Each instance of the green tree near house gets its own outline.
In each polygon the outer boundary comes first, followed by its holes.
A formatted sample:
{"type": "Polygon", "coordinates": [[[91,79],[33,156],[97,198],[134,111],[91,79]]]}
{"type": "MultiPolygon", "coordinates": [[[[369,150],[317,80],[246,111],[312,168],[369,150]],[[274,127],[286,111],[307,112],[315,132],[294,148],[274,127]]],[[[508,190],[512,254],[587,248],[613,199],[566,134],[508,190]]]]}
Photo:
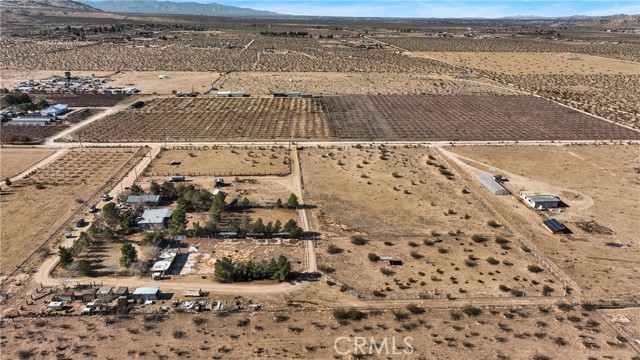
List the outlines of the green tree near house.
{"type": "Polygon", "coordinates": [[[80,274],[84,276],[94,276],[95,274],[92,264],[87,260],[80,260],[79,262],[78,260],[78,265],[77,269],[80,274]]]}
{"type": "Polygon", "coordinates": [[[287,207],[291,209],[295,209],[299,206],[299,202],[298,197],[294,194],[292,193],[289,197],[287,201],[287,207]]]}
{"type": "Polygon", "coordinates": [[[150,187],[150,193],[153,195],[162,195],[162,188],[157,182],[153,181],[152,180],[150,187]]]}
{"type": "Polygon", "coordinates": [[[72,263],[73,261],[73,253],[70,248],[68,248],[60,246],[58,250],[58,254],[60,258],[60,264],[62,267],[66,267],[72,263]]]}
{"type": "Polygon", "coordinates": [[[227,257],[222,258],[217,260],[214,266],[214,275],[217,281],[223,283],[230,283],[234,281],[235,265],[231,259],[227,257]]]}
{"type": "Polygon", "coordinates": [[[118,215],[118,211],[115,204],[113,202],[109,202],[103,206],[102,211],[102,217],[106,224],[108,228],[113,230],[118,223],[119,219],[118,215]]]}
{"type": "Polygon", "coordinates": [[[137,184],[133,184],[130,188],[130,191],[131,195],[137,196],[145,194],[141,186],[137,184]]]}
{"type": "Polygon", "coordinates": [[[186,229],[186,213],[182,206],[178,206],[173,212],[171,216],[168,221],[168,226],[169,232],[173,235],[180,235],[185,233],[186,229]]]}
{"type": "Polygon", "coordinates": [[[129,243],[124,243],[121,247],[121,257],[119,261],[121,266],[128,268],[135,262],[137,261],[137,250],[129,243]]]}

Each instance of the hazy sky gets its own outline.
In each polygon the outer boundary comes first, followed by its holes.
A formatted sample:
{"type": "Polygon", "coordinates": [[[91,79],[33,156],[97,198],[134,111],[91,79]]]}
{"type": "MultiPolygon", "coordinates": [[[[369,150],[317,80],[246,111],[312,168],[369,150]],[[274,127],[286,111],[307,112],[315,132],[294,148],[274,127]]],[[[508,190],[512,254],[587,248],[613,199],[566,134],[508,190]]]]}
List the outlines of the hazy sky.
{"type": "Polygon", "coordinates": [[[442,0],[436,1],[424,0],[276,0],[175,0],[179,1],[214,2],[222,4],[272,11],[285,14],[307,15],[342,16],[386,17],[481,17],[492,18],[517,15],[555,16],[588,15],[636,14],[640,13],[640,0],[596,1],[584,0],[564,1],[542,0],[516,0],[472,1],[442,0]]]}

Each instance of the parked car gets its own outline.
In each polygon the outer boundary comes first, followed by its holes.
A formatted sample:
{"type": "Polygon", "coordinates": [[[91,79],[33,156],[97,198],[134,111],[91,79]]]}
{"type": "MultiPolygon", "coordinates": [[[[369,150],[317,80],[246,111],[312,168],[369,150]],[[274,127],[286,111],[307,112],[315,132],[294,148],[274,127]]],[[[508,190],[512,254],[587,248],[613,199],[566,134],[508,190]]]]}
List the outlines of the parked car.
{"type": "Polygon", "coordinates": [[[125,204],[124,204],[121,202],[119,202],[116,206],[116,208],[120,210],[125,208],[125,204]]]}
{"type": "Polygon", "coordinates": [[[110,200],[111,199],[109,195],[108,194],[104,194],[101,198],[101,200],[106,202],[110,200]]]}
{"type": "Polygon", "coordinates": [[[77,223],[76,221],[75,226],[79,228],[85,226],[86,224],[85,220],[81,218],[82,219],[77,220],[77,223]]]}
{"type": "Polygon", "coordinates": [[[94,213],[98,212],[98,210],[96,206],[97,205],[94,205],[89,209],[89,213],[94,213]]]}
{"type": "Polygon", "coordinates": [[[67,233],[63,236],[68,239],[73,237],[72,233],[67,233]]]}

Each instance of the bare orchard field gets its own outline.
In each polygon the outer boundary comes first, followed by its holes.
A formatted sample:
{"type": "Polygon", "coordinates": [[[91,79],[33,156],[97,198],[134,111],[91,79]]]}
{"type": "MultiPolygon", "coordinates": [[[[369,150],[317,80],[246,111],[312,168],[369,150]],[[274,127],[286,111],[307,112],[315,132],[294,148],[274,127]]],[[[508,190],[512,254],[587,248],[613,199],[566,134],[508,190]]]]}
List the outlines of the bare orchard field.
{"type": "Polygon", "coordinates": [[[511,94],[515,92],[507,88],[487,86],[473,82],[462,82],[458,79],[445,75],[423,74],[388,73],[361,73],[357,74],[316,72],[296,72],[276,73],[264,72],[233,72],[223,77],[216,85],[223,89],[235,90],[240,89],[251,94],[264,95],[269,95],[277,91],[288,91],[308,92],[319,95],[365,94],[369,95],[382,94],[457,94],[463,92],[467,94],[511,94]]]}
{"type": "Polygon", "coordinates": [[[466,52],[421,52],[415,54],[426,56],[460,66],[464,66],[513,75],[540,74],[605,74],[636,75],[640,74],[639,64],[635,63],[587,55],[570,53],[548,53],[536,52],[532,53],[522,52],[492,52],[488,53],[466,52]]]}
{"type": "MultiPolygon", "coordinates": [[[[15,182],[10,189],[2,194],[2,236],[1,269],[4,274],[11,269],[25,256],[35,249],[38,244],[50,236],[55,229],[67,222],[70,216],[90,199],[97,200],[97,191],[108,181],[121,175],[145,153],[143,149],[73,149],[25,180],[15,182]]],[[[81,217],[83,213],[79,213],[77,217],[81,217]]]]}
{"type": "MultiPolygon", "coordinates": [[[[596,313],[563,306],[564,311],[555,307],[468,308],[457,310],[430,310],[415,315],[402,308],[395,310],[367,310],[349,313],[360,320],[348,320],[323,307],[318,309],[306,304],[302,309],[252,312],[187,314],[84,317],[73,316],[32,319],[25,318],[10,322],[4,319],[1,325],[4,337],[1,343],[3,354],[9,358],[49,359],[53,354],[66,357],[125,358],[184,358],[201,359],[294,358],[315,359],[346,358],[352,355],[354,336],[366,338],[365,351],[369,352],[371,337],[378,347],[385,338],[388,342],[387,348],[379,348],[382,354],[390,357],[406,359],[412,358],[457,359],[475,358],[542,359],[569,359],[584,360],[600,357],[611,359],[630,359],[636,354],[627,342],[633,340],[620,337],[600,319],[596,313]],[[416,353],[410,354],[410,348],[404,343],[405,337],[416,353]]],[[[418,306],[410,308],[416,312],[425,311],[418,306]]],[[[166,306],[170,307],[170,301],[162,301],[166,306]]]]}
{"type": "Polygon", "coordinates": [[[507,140],[575,140],[640,139],[640,133],[561,106],[540,98],[529,96],[484,96],[474,95],[406,96],[399,95],[377,96],[353,95],[355,96],[325,97],[323,101],[330,124],[330,128],[338,138],[368,140],[429,140],[438,141],[507,140]]]}
{"type": "Polygon", "coordinates": [[[210,176],[235,174],[239,175],[262,174],[288,174],[290,170],[288,150],[275,147],[266,147],[259,149],[228,149],[200,148],[164,149],[145,170],[145,176],[183,175],[192,176],[199,176],[206,175],[210,176]]]}
{"type": "Polygon", "coordinates": [[[389,297],[424,294],[459,297],[474,296],[506,296],[522,290],[528,295],[541,295],[545,285],[552,287],[557,295],[563,295],[551,274],[530,272],[526,267],[537,264],[534,258],[525,254],[506,224],[488,225],[495,218],[477,195],[464,190],[467,186],[464,181],[449,173],[444,163],[438,160],[434,153],[425,148],[393,148],[333,149],[303,151],[301,160],[304,174],[306,202],[319,207],[319,226],[329,237],[329,243],[343,251],[337,251],[326,244],[321,251],[320,269],[330,273],[342,282],[369,295],[378,290],[377,296],[389,297]],[[375,256],[391,256],[405,263],[401,266],[391,266],[375,256]],[[348,236],[360,234],[368,241],[364,244],[353,244],[348,236]]]}
{"type": "Polygon", "coordinates": [[[500,197],[497,207],[512,209],[509,214],[517,215],[521,224],[527,228],[527,236],[551,259],[579,284],[590,298],[597,299],[605,297],[625,299],[639,293],[640,287],[637,259],[640,254],[637,241],[637,220],[640,216],[640,185],[637,172],[640,167],[640,149],[635,145],[611,145],[607,146],[571,146],[557,147],[551,146],[495,147],[479,146],[450,148],[455,154],[465,156],[464,161],[480,170],[498,172],[510,179],[507,185],[514,193],[521,189],[557,194],[569,207],[564,209],[562,213],[556,211],[550,214],[539,214],[513,197],[500,197]],[[539,225],[547,217],[557,218],[573,232],[567,235],[551,235],[539,225]],[[607,242],[617,244],[623,247],[607,246],[607,242]]]}
{"type": "Polygon", "coordinates": [[[137,140],[156,141],[193,141],[217,139],[289,139],[326,138],[330,136],[330,131],[323,113],[322,105],[318,99],[270,99],[250,98],[216,99],[189,98],[189,99],[164,98],[151,101],[139,110],[131,110],[123,111],[95,122],[75,133],[76,137],[81,136],[82,140],[95,141],[133,141],[137,140]]]}
{"type": "Polygon", "coordinates": [[[10,178],[29,168],[29,167],[47,157],[56,151],[52,149],[10,148],[0,148],[0,158],[1,162],[0,171],[0,179],[10,178]]]}

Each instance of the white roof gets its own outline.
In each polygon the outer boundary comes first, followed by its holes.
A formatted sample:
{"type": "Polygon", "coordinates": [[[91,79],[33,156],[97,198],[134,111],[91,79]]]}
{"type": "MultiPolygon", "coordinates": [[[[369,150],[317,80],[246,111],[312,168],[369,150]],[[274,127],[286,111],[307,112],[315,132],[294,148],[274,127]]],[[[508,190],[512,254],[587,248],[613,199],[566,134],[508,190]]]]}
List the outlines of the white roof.
{"type": "Polygon", "coordinates": [[[176,257],[177,252],[176,248],[175,249],[163,251],[159,256],[158,259],[154,264],[152,268],[152,272],[160,272],[168,270],[176,257]]]}
{"type": "Polygon", "coordinates": [[[138,221],[138,224],[163,224],[164,220],[172,216],[173,210],[171,209],[151,209],[149,210],[145,210],[140,221],[138,221]]]}
{"type": "Polygon", "coordinates": [[[136,295],[142,295],[155,294],[159,292],[159,288],[157,287],[142,287],[140,288],[136,288],[133,294],[136,295]]]}

